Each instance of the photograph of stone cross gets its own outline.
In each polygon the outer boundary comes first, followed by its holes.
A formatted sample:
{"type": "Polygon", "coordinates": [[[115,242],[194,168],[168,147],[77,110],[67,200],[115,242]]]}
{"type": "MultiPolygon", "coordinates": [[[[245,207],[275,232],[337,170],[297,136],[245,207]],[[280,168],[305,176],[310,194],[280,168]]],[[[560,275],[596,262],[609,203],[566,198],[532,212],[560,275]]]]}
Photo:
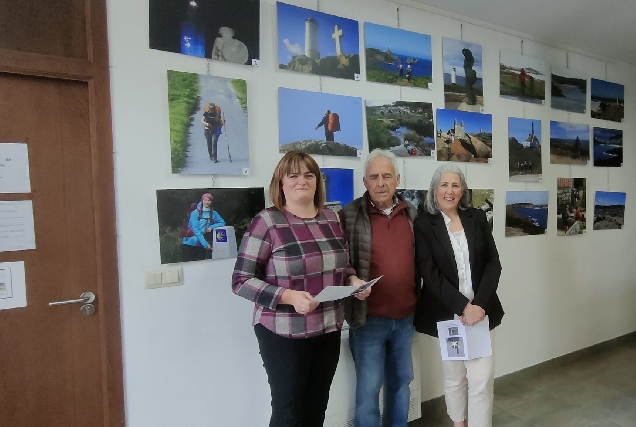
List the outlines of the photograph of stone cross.
{"type": "Polygon", "coordinates": [[[279,69],[284,70],[353,80],[358,78],[360,71],[359,48],[359,25],[357,21],[323,13],[308,9],[277,2],[278,42],[278,57],[279,69]]]}

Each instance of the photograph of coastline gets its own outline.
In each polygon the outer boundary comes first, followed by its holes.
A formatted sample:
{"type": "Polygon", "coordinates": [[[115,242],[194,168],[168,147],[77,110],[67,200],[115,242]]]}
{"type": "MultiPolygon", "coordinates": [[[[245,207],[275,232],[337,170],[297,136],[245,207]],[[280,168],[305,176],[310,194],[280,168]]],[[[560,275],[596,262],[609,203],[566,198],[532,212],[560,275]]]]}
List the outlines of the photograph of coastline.
{"type": "Polygon", "coordinates": [[[587,80],[572,76],[569,72],[560,70],[553,69],[551,76],[551,108],[577,113],[585,113],[586,109],[587,89],[587,80]]]}
{"type": "Polygon", "coordinates": [[[622,122],[624,118],[624,85],[591,78],[591,117],[593,118],[618,122],[622,122]]]}
{"type": "Polygon", "coordinates": [[[337,156],[359,157],[363,146],[362,111],[362,98],[283,88],[279,88],[278,92],[279,148],[279,152],[283,153],[297,149],[311,154],[337,156]]]}
{"type": "Polygon", "coordinates": [[[149,48],[154,49],[228,62],[251,65],[253,60],[259,60],[260,14],[260,0],[199,0],[195,1],[149,0],[149,48]]]}
{"type": "Polygon", "coordinates": [[[435,128],[433,117],[432,104],[423,102],[393,101],[365,100],[365,105],[369,151],[379,148],[391,150],[398,157],[432,156],[435,151],[435,143],[434,136],[435,128]]]}
{"type": "Polygon", "coordinates": [[[590,159],[590,130],[589,125],[554,121],[550,121],[550,164],[575,164],[584,165],[588,163],[590,159]]]}
{"type": "Polygon", "coordinates": [[[336,212],[354,199],[354,185],[353,178],[354,174],[353,169],[333,168],[320,168],[326,197],[325,206],[336,212]]]}
{"type": "Polygon", "coordinates": [[[586,230],[586,178],[557,178],[557,216],[556,220],[557,228],[557,236],[585,234],[586,230]]]}
{"type": "Polygon", "coordinates": [[[593,140],[594,166],[607,167],[621,167],[623,163],[623,130],[594,127],[593,130],[593,140]]]}
{"type": "Polygon", "coordinates": [[[432,64],[431,41],[430,35],[422,34],[381,25],[365,22],[364,26],[367,81],[424,88],[428,88],[429,83],[432,83],[432,64]]]}
{"type": "Polygon", "coordinates": [[[249,175],[249,143],[247,106],[248,102],[247,85],[246,80],[225,78],[208,75],[200,75],[169,70],[167,74],[168,86],[168,106],[170,129],[170,141],[172,173],[176,174],[213,175],[249,175]]]}
{"type": "Polygon", "coordinates": [[[480,44],[443,37],[442,44],[445,108],[466,111],[481,112],[484,106],[483,95],[482,48],[480,44]]]}
{"type": "Polygon", "coordinates": [[[543,62],[534,58],[518,54],[500,52],[500,96],[506,98],[526,102],[543,104],[545,100],[545,66],[543,62]]]}
{"type": "Polygon", "coordinates": [[[622,229],[624,224],[624,218],[626,197],[626,193],[622,192],[612,192],[598,191],[595,193],[594,220],[593,230],[622,229]]]}
{"type": "Polygon", "coordinates": [[[509,178],[511,182],[518,182],[541,181],[542,177],[541,144],[541,121],[539,120],[509,117],[508,123],[509,151],[509,178]]]}
{"type": "Polygon", "coordinates": [[[547,230],[548,209],[549,195],[549,191],[506,191],[506,216],[505,237],[545,234],[547,230]]]}
{"type": "Polygon", "coordinates": [[[278,53],[279,69],[317,75],[348,79],[354,80],[360,72],[359,45],[359,25],[357,21],[336,16],[280,2],[277,3],[278,53]]]}
{"type": "Polygon", "coordinates": [[[492,156],[492,116],[488,114],[442,109],[437,109],[436,133],[437,161],[474,162],[487,163],[492,156]]]}
{"type": "Polygon", "coordinates": [[[265,207],[264,188],[213,188],[174,189],[156,190],[161,264],[235,257],[241,240],[253,217],[265,207]],[[206,196],[211,196],[210,212],[203,203],[206,196]],[[209,247],[204,246],[202,242],[206,242],[209,247]],[[194,253],[201,256],[193,257],[194,253]]]}

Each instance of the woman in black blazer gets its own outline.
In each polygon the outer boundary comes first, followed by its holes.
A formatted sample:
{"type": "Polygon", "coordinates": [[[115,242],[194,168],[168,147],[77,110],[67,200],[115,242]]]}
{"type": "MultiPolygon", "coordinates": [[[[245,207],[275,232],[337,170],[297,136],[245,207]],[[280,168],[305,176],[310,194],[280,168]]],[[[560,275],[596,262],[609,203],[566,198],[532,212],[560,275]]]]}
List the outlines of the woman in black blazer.
{"type": "MultiPolygon", "coordinates": [[[[490,330],[499,325],[504,313],[496,292],[501,271],[499,257],[489,224],[483,211],[470,207],[468,189],[462,170],[453,164],[444,164],[435,171],[425,202],[424,212],[420,214],[415,224],[416,257],[424,284],[415,315],[415,328],[419,332],[437,337],[437,321],[452,320],[457,314],[464,325],[472,326],[483,320],[487,314],[490,330]]],[[[456,427],[466,427],[466,419],[470,419],[470,427],[490,427],[492,423],[494,368],[493,356],[465,361],[444,361],[445,395],[448,413],[456,427]]]]}

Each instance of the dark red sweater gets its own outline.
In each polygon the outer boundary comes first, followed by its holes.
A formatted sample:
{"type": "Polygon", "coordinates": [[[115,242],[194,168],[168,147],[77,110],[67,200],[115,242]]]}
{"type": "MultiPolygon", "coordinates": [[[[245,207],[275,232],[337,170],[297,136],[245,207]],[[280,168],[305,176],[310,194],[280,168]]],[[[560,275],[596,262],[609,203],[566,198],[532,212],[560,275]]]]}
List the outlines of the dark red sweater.
{"type": "Polygon", "coordinates": [[[408,220],[407,204],[401,200],[389,217],[373,206],[369,206],[369,216],[372,230],[370,271],[369,279],[385,275],[373,286],[371,294],[367,300],[368,304],[368,315],[396,319],[401,319],[413,313],[416,304],[415,283],[414,240],[413,233],[408,220]]]}

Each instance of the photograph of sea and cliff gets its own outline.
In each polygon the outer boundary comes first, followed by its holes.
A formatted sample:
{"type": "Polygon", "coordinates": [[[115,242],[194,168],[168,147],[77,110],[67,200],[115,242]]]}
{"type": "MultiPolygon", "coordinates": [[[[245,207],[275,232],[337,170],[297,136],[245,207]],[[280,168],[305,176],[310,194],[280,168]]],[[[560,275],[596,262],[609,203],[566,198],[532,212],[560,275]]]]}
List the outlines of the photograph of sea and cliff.
{"type": "Polygon", "coordinates": [[[610,129],[598,127],[593,127],[593,140],[594,166],[605,167],[621,167],[623,163],[623,131],[616,129],[610,129]]]}
{"type": "Polygon", "coordinates": [[[371,100],[366,100],[367,133],[369,145],[369,151],[379,148],[389,150],[399,157],[408,157],[431,156],[435,151],[433,112],[431,103],[419,102],[371,100]]]}
{"type": "Polygon", "coordinates": [[[593,230],[623,229],[624,224],[625,205],[626,199],[626,193],[622,192],[613,192],[597,191],[595,195],[594,220],[593,230]]]}
{"type": "Polygon", "coordinates": [[[549,191],[506,191],[506,217],[505,236],[508,237],[534,235],[545,234],[547,229],[549,191]]]}
{"type": "Polygon", "coordinates": [[[526,102],[542,104],[545,102],[545,67],[544,62],[528,56],[512,53],[500,52],[500,97],[526,102]]]}
{"type": "Polygon", "coordinates": [[[431,40],[430,35],[422,34],[381,25],[364,22],[366,67],[367,80],[373,82],[395,84],[393,85],[427,88],[432,81],[432,63],[431,40]]]}
{"type": "Polygon", "coordinates": [[[587,85],[587,80],[572,76],[569,72],[560,70],[554,69],[551,76],[551,108],[577,113],[585,113],[586,109],[587,85]]]}

